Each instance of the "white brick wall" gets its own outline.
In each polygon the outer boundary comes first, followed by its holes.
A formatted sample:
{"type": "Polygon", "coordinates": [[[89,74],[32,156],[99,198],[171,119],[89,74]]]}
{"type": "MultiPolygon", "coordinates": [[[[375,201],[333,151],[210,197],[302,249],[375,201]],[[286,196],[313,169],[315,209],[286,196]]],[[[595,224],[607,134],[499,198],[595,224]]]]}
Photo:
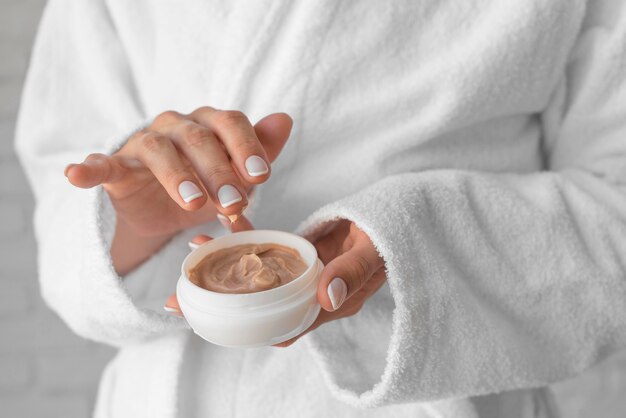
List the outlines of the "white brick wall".
{"type": "Polygon", "coordinates": [[[113,353],[111,349],[84,340],[74,335],[43,303],[39,294],[35,267],[33,263],[32,251],[35,246],[31,224],[33,200],[26,180],[16,160],[12,146],[15,116],[18,108],[19,97],[35,31],[45,0],[0,0],[0,417],[46,417],[83,418],[91,415],[100,371],[113,353]]]}

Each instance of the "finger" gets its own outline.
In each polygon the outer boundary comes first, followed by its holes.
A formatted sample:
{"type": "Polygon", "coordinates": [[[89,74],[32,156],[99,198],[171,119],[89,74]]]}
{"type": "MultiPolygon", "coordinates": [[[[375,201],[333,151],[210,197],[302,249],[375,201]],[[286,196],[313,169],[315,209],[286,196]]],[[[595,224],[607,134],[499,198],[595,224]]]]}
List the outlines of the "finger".
{"type": "Polygon", "coordinates": [[[186,210],[197,210],[203,207],[207,199],[206,193],[201,188],[195,175],[189,166],[184,163],[171,140],[164,135],[154,132],[141,131],[134,135],[120,152],[120,155],[137,159],[149,169],[173,200],[182,208],[186,210]]]}
{"type": "Polygon", "coordinates": [[[343,221],[336,222],[327,233],[312,243],[316,248],[319,258],[325,265],[331,262],[336,257],[352,247],[352,243],[348,243],[350,222],[342,220],[343,221]]]}
{"type": "Polygon", "coordinates": [[[288,139],[292,129],[293,122],[290,116],[285,113],[274,113],[263,118],[255,124],[254,129],[258,138],[264,149],[270,163],[275,161],[288,139]]]}
{"type": "Polygon", "coordinates": [[[196,236],[188,243],[189,248],[193,250],[197,248],[201,245],[213,239],[211,237],[206,235],[201,234],[196,236]]]}
{"type": "Polygon", "coordinates": [[[317,296],[321,306],[328,311],[334,311],[340,308],[343,303],[363,286],[367,281],[383,264],[376,250],[373,246],[369,245],[368,241],[357,241],[352,248],[337,257],[328,263],[322,272],[319,283],[317,296]]]}
{"type": "Polygon", "coordinates": [[[242,215],[230,217],[232,218],[232,220],[225,216],[218,213],[217,217],[220,222],[224,228],[232,232],[238,232],[242,231],[253,230],[254,228],[250,221],[246,217],[242,215]]]}
{"type": "Polygon", "coordinates": [[[350,316],[359,311],[364,302],[381,288],[386,280],[386,274],[384,268],[380,268],[377,272],[372,275],[365,283],[352,297],[346,304],[342,305],[341,309],[337,311],[329,312],[322,310],[312,325],[299,335],[281,343],[273,345],[276,347],[286,347],[292,344],[300,338],[327,322],[350,316]],[[355,301],[355,297],[360,300],[355,301]],[[348,305],[353,303],[353,307],[348,305]]]}
{"type": "Polygon", "coordinates": [[[338,255],[342,253],[342,244],[334,235],[329,233],[313,243],[317,251],[318,257],[322,262],[326,265],[332,261],[338,255]]]}
{"type": "Polygon", "coordinates": [[[194,122],[182,119],[178,124],[163,125],[158,132],[171,138],[176,146],[192,165],[209,194],[217,209],[224,215],[240,214],[248,203],[244,187],[241,182],[220,142],[210,130],[194,122]]]}
{"type": "Polygon", "coordinates": [[[378,291],[383,285],[387,281],[387,276],[384,267],[382,267],[374,273],[361,289],[361,291],[365,291],[368,297],[372,295],[378,291]]]}
{"type": "Polygon", "coordinates": [[[201,245],[213,239],[213,238],[207,235],[201,234],[199,234],[192,238],[191,242],[195,243],[193,244],[201,245]]]}
{"type": "Polygon", "coordinates": [[[243,179],[252,184],[259,184],[264,182],[270,177],[270,164],[265,151],[259,140],[253,127],[244,113],[237,111],[217,110],[210,107],[202,107],[190,114],[191,119],[215,133],[224,146],[234,165],[243,179]]]}
{"type": "Polygon", "coordinates": [[[163,307],[164,310],[173,315],[183,317],[182,311],[179,304],[177,299],[176,294],[171,294],[168,298],[164,306],[163,307]]]}
{"type": "Polygon", "coordinates": [[[64,174],[74,186],[82,188],[91,188],[104,183],[112,183],[120,179],[125,175],[127,170],[113,157],[103,154],[89,154],[82,163],[76,164],[69,164],[66,168],[64,174]]]}
{"type": "MultiPolygon", "coordinates": [[[[239,216],[235,222],[231,223],[229,219],[223,215],[217,214],[218,218],[225,228],[233,232],[236,232],[249,230],[253,230],[254,228],[250,221],[243,215],[239,216]]],[[[214,239],[207,235],[200,234],[196,236],[189,242],[189,246],[194,249],[208,241],[214,239]]]]}

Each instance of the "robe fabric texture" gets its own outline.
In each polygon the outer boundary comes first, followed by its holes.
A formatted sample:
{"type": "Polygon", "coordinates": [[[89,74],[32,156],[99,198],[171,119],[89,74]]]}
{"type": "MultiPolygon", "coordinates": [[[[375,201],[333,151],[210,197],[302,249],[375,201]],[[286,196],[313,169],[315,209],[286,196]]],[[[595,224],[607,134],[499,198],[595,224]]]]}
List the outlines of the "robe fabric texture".
{"type": "Polygon", "coordinates": [[[47,304],[80,336],[121,348],[104,372],[94,413],[96,417],[291,416],[535,417],[553,415],[551,400],[542,387],[580,373],[626,346],[626,2],[609,0],[341,1],[253,1],[51,0],[45,9],[24,90],[16,135],[16,148],[36,195],[35,223],[41,291],[47,304]],[[113,271],[109,251],[117,217],[103,188],[83,190],[72,187],[63,175],[64,166],[94,152],[113,153],[134,133],[166,109],[187,113],[203,105],[244,111],[253,122],[272,112],[287,112],[295,120],[290,140],[272,168],[272,179],[256,189],[248,215],[257,228],[292,231],[312,239],[329,230],[338,219],[349,219],[368,234],[384,260],[388,281],[356,315],[324,325],[289,348],[227,349],[207,344],[191,333],[185,321],[161,310],[167,296],[174,291],[189,239],[198,233],[224,234],[217,221],[182,232],[133,272],[122,278],[113,271]]]}

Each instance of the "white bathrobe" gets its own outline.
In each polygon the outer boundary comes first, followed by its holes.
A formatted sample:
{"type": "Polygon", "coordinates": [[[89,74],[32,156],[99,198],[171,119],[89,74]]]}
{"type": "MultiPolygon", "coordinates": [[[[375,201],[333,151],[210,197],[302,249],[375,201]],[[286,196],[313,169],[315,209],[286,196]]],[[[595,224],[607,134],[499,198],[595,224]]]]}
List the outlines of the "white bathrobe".
{"type": "Polygon", "coordinates": [[[95,415],[99,417],[298,416],[526,417],[549,414],[550,401],[539,388],[579,373],[626,346],[626,3],[620,0],[255,1],[51,0],[44,14],[24,92],[17,133],[17,149],[38,200],[35,218],[42,297],[77,334],[121,348],[103,375],[95,415]],[[385,261],[388,283],[354,316],[327,324],[288,348],[224,349],[195,338],[183,319],[168,316],[160,307],[174,290],[187,241],[197,232],[224,233],[216,222],[182,232],[134,272],[121,279],[113,272],[109,251],[116,216],[103,189],[82,190],[72,187],[63,175],[64,166],[94,152],[113,152],[136,130],[164,110],[187,112],[204,105],[244,111],[254,122],[270,112],[289,112],[295,123],[290,140],[273,167],[272,179],[257,189],[249,214],[256,227],[292,231],[312,238],[324,232],[338,217],[352,220],[369,235],[385,261]]]}

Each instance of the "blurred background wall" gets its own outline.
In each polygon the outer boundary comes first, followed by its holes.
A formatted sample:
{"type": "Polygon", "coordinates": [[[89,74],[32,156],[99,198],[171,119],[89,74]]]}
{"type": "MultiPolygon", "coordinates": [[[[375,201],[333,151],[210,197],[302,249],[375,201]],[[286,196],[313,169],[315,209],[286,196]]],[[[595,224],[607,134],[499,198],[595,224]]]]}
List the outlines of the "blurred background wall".
{"type": "MultiPolygon", "coordinates": [[[[101,370],[115,352],[110,348],[84,340],[72,334],[53,312],[44,305],[39,294],[33,254],[35,243],[31,224],[33,201],[27,182],[17,162],[13,149],[13,136],[20,95],[32,43],[45,0],[0,0],[0,417],[58,417],[69,418],[90,416],[101,370]]],[[[621,355],[599,365],[606,373],[588,372],[581,378],[585,383],[584,388],[570,381],[555,385],[555,393],[564,418],[582,418],[591,417],[614,418],[626,416],[617,403],[626,395],[617,392],[626,379],[616,366],[620,363],[626,366],[626,355],[621,355]],[[590,409],[591,398],[604,405],[605,410],[590,409]]]]}
{"type": "Polygon", "coordinates": [[[80,418],[90,417],[100,372],[113,353],[110,348],[86,341],[74,335],[43,303],[39,294],[34,257],[35,244],[31,223],[33,200],[29,187],[16,159],[13,149],[13,135],[20,94],[35,32],[45,0],[0,0],[0,416],[15,418],[47,417],[80,418]]]}

